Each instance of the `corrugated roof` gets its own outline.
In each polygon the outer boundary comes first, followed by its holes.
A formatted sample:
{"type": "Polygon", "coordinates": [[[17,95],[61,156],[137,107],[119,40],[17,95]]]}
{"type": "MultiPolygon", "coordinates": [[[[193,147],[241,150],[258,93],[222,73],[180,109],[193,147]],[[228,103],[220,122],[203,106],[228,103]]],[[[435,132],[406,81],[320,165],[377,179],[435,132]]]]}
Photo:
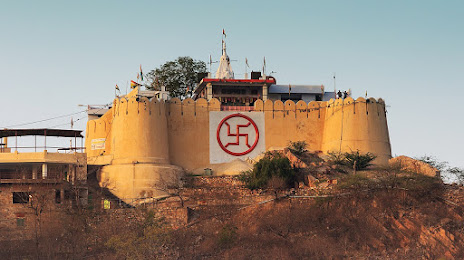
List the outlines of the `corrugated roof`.
{"type": "Polygon", "coordinates": [[[78,137],[83,138],[81,130],[77,130],[55,129],[1,129],[0,132],[0,138],[2,137],[19,136],[46,136],[67,137],[78,137]]]}
{"type": "MultiPolygon", "coordinates": [[[[298,94],[321,94],[321,85],[292,85],[291,83],[291,93],[298,94]]],[[[289,85],[279,85],[275,84],[277,85],[271,85],[268,89],[268,93],[271,94],[281,94],[285,93],[288,94],[289,92],[289,85]]]]}

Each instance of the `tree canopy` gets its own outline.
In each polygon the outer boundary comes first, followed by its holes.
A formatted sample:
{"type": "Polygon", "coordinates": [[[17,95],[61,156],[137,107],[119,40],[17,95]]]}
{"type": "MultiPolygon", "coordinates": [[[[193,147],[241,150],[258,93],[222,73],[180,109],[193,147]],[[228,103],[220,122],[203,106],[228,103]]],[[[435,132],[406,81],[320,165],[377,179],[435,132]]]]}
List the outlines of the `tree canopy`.
{"type": "Polygon", "coordinates": [[[204,61],[194,60],[190,57],[186,56],[183,57],[178,57],[176,60],[167,62],[158,68],[150,71],[147,75],[147,83],[146,88],[150,90],[160,90],[161,86],[165,86],[167,91],[170,93],[171,97],[185,98],[191,94],[199,80],[199,73],[206,73],[206,65],[204,61]]]}

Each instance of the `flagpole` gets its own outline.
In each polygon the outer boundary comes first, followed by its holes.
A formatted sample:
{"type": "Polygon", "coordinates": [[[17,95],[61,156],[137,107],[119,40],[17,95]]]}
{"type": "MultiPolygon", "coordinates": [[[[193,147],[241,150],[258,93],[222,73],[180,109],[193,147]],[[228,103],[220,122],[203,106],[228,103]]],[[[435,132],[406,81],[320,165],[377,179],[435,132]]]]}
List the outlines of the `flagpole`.
{"type": "Polygon", "coordinates": [[[209,58],[211,58],[209,60],[210,70],[211,78],[212,76],[212,59],[211,54],[209,58]]]}
{"type": "Polygon", "coordinates": [[[336,84],[336,75],[335,72],[333,76],[334,84],[334,99],[337,99],[336,84]]]}

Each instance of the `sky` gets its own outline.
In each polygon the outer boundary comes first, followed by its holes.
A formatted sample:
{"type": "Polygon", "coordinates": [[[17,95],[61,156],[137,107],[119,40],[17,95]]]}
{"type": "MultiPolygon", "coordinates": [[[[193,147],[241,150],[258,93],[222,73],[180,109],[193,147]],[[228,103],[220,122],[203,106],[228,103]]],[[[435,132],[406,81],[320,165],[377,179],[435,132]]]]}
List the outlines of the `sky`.
{"type": "Polygon", "coordinates": [[[413,157],[432,155],[455,166],[464,167],[463,106],[461,99],[464,85],[464,1],[430,1],[426,0],[388,1],[232,1],[35,1],[12,1],[0,0],[0,87],[1,91],[0,112],[0,128],[41,127],[70,128],[71,115],[76,122],[73,128],[85,130],[86,120],[85,108],[79,105],[112,103],[116,83],[124,93],[129,80],[135,80],[141,64],[145,73],[183,55],[207,62],[210,54],[215,61],[220,58],[222,29],[227,33],[227,49],[236,77],[242,77],[245,71],[245,56],[252,70],[260,70],[265,56],[268,72],[272,71],[279,84],[324,84],[327,89],[333,89],[335,73],[337,89],[351,89],[354,97],[367,95],[385,100],[393,155],[407,155],[413,157]],[[53,117],[59,118],[33,124],[23,124],[53,117]]]}

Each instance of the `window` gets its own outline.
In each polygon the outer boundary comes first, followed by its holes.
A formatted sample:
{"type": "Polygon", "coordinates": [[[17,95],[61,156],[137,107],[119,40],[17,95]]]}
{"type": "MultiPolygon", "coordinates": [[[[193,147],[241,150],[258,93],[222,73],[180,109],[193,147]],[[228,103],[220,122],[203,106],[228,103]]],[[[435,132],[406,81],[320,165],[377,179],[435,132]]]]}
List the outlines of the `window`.
{"type": "Polygon", "coordinates": [[[20,204],[24,204],[28,203],[30,198],[30,194],[27,192],[13,192],[13,203],[15,204],[19,203],[20,204]]]}
{"type": "Polygon", "coordinates": [[[61,191],[58,189],[56,189],[55,192],[55,202],[56,204],[60,204],[61,202],[61,191]]]}
{"type": "Polygon", "coordinates": [[[17,227],[21,227],[25,226],[25,219],[23,218],[17,218],[17,227]]]}

